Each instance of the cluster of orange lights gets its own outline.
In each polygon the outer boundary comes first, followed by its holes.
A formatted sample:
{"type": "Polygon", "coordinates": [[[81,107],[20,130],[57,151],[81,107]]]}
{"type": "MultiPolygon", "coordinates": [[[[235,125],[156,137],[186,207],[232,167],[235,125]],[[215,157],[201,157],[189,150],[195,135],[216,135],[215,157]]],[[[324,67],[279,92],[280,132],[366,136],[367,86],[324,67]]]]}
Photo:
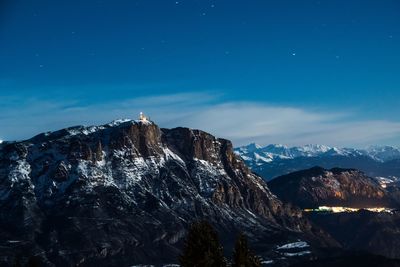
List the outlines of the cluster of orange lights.
{"type": "Polygon", "coordinates": [[[386,212],[390,213],[394,210],[385,207],[381,207],[363,208],[358,208],[344,207],[336,206],[332,207],[328,206],[321,206],[317,209],[304,209],[305,212],[329,212],[334,213],[353,212],[357,212],[361,210],[367,210],[373,212],[386,212]]]}

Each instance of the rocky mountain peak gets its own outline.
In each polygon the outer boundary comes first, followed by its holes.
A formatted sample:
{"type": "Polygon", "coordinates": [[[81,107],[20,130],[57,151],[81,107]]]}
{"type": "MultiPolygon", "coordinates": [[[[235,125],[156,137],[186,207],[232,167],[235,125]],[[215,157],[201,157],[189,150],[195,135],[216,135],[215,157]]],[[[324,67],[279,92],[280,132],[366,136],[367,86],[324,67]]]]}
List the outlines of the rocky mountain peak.
{"type": "Polygon", "coordinates": [[[272,194],[264,181],[250,171],[241,159],[234,152],[230,141],[217,138],[203,131],[185,128],[161,129],[151,121],[120,120],[106,125],[86,127],[79,126],[42,134],[25,141],[5,144],[0,151],[0,241],[0,251],[6,262],[12,262],[17,252],[41,256],[46,265],[69,266],[83,261],[88,266],[103,260],[115,261],[122,265],[143,263],[172,262],[176,259],[185,231],[193,220],[206,219],[212,223],[220,233],[228,249],[236,232],[243,231],[254,237],[252,241],[265,253],[273,248],[277,242],[288,241],[281,239],[304,238],[319,245],[325,244],[298,210],[288,207],[272,194]]]}

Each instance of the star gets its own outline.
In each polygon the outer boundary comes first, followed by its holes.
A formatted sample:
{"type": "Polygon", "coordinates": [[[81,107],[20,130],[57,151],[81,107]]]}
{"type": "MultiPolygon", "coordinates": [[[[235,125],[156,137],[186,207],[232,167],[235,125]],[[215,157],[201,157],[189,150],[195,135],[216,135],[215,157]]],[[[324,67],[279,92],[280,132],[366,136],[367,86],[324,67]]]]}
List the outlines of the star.
{"type": "Polygon", "coordinates": [[[175,4],[178,5],[179,3],[179,1],[176,1],[175,4]]]}
{"type": "Polygon", "coordinates": [[[296,53],[292,53],[292,56],[296,56],[296,53]]]}
{"type": "Polygon", "coordinates": [[[41,68],[43,68],[43,65],[41,64],[38,66],[41,68]]]}

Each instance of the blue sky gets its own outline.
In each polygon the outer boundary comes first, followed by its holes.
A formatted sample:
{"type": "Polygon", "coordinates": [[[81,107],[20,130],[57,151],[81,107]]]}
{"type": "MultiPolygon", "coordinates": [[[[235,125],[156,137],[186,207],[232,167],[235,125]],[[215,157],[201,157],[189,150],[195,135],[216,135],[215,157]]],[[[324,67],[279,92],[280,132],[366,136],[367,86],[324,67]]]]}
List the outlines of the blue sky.
{"type": "Polygon", "coordinates": [[[338,1],[195,0],[63,1],[30,1],[8,0],[0,2],[0,139],[10,140],[27,138],[41,132],[78,124],[99,124],[121,117],[136,117],[137,112],[144,110],[162,127],[186,126],[203,129],[222,137],[230,138],[238,145],[253,141],[263,144],[272,143],[300,144],[315,143],[344,146],[364,146],[372,144],[385,144],[400,145],[400,1],[338,1]]]}

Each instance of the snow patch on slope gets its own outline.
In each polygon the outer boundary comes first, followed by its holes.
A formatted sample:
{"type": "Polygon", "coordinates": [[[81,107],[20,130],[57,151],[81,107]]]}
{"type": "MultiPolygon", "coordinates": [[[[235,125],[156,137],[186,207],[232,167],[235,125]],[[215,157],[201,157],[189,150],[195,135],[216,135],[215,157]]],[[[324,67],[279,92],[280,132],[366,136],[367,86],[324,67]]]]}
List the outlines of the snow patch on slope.
{"type": "Polygon", "coordinates": [[[287,257],[298,257],[306,255],[311,254],[311,251],[310,251],[306,250],[308,251],[292,252],[285,252],[283,255],[287,257]]]}
{"type": "Polygon", "coordinates": [[[307,242],[303,241],[296,241],[298,242],[288,243],[277,247],[278,250],[286,249],[301,248],[309,247],[309,244],[307,242]]]}
{"type": "Polygon", "coordinates": [[[13,164],[8,176],[9,179],[12,183],[12,187],[13,185],[13,184],[18,182],[22,180],[29,180],[30,178],[31,167],[29,163],[24,159],[19,159],[17,160],[16,160],[14,164],[13,164]]]}

